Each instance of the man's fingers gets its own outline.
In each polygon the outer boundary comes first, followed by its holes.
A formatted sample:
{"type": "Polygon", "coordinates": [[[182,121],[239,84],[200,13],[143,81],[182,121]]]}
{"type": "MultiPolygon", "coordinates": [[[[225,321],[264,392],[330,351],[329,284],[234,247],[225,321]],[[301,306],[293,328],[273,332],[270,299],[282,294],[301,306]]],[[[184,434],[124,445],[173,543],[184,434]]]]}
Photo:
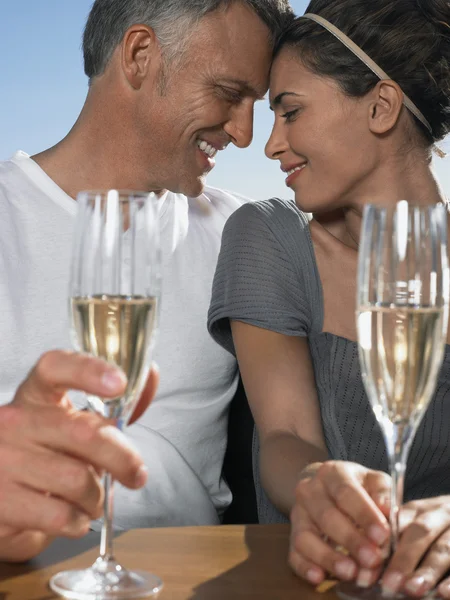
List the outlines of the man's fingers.
{"type": "Polygon", "coordinates": [[[14,404],[29,403],[47,404],[51,402],[56,403],[60,401],[66,391],[70,389],[83,391],[87,393],[101,397],[112,398],[119,396],[124,392],[126,385],[126,378],[122,371],[99,358],[95,358],[90,355],[58,350],[48,352],[41,357],[26,379],[18,389],[14,400],[14,404]]]}
{"type": "MultiPolygon", "coordinates": [[[[114,423],[94,413],[63,409],[52,405],[31,405],[26,410],[16,405],[3,406],[0,422],[0,438],[4,444],[22,448],[29,453],[30,469],[34,466],[33,456],[35,449],[43,447],[61,454],[61,461],[66,454],[93,466],[98,472],[109,471],[113,478],[130,488],[138,488],[145,484],[146,472],[142,459],[136,449],[132,446],[123,433],[118,430],[114,423]]],[[[68,459],[67,464],[69,470],[69,481],[72,463],[68,459]]],[[[71,484],[63,478],[60,486],[71,484]]],[[[65,471],[62,465],[61,472],[65,471]]]]}
{"type": "Polygon", "coordinates": [[[33,531],[29,530],[16,532],[4,538],[0,532],[0,561],[17,562],[24,562],[29,560],[44,550],[53,540],[53,536],[48,536],[44,533],[40,531],[33,531]]]}
{"type": "Polygon", "coordinates": [[[159,382],[159,369],[154,362],[150,371],[145,387],[130,419],[128,424],[131,424],[139,419],[142,415],[147,409],[153,399],[157,389],[159,382]]]}
{"type": "Polygon", "coordinates": [[[93,519],[100,517],[102,513],[103,489],[100,478],[92,466],[65,454],[56,453],[46,448],[36,448],[31,459],[29,453],[23,449],[5,445],[2,449],[2,457],[5,461],[0,478],[0,485],[2,480],[6,483],[15,481],[19,484],[37,492],[46,493],[64,500],[78,508],[93,519]]]}
{"type": "Polygon", "coordinates": [[[40,531],[48,535],[63,535],[69,537],[80,537],[88,532],[90,524],[90,517],[73,506],[60,499],[28,489],[16,484],[11,484],[0,490],[0,503],[2,510],[0,517],[0,523],[6,523],[10,527],[21,531],[32,530],[40,531]]]}
{"type": "Polygon", "coordinates": [[[11,538],[11,537],[19,532],[17,529],[9,526],[0,524],[0,540],[3,538],[11,538]]]}
{"type": "Polygon", "coordinates": [[[69,417],[66,413],[59,420],[59,428],[47,422],[45,415],[45,410],[41,408],[35,418],[38,423],[41,418],[41,425],[33,435],[37,444],[68,454],[94,466],[97,470],[110,472],[112,477],[127,487],[133,489],[142,487],[146,480],[146,470],[139,454],[122,432],[113,423],[94,413],[73,411],[69,417]]]}

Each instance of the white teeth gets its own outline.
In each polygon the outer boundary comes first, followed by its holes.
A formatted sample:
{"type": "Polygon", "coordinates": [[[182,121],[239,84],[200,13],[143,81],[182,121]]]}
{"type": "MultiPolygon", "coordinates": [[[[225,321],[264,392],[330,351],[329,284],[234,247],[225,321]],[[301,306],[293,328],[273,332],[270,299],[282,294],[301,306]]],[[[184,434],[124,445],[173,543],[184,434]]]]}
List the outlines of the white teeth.
{"type": "Polygon", "coordinates": [[[287,174],[288,177],[294,173],[295,172],[303,169],[306,165],[305,163],[304,165],[298,166],[288,171],[287,174]]]}
{"type": "Polygon", "coordinates": [[[217,149],[207,143],[206,141],[202,140],[197,140],[197,144],[199,148],[211,158],[213,158],[217,153],[217,149]]]}

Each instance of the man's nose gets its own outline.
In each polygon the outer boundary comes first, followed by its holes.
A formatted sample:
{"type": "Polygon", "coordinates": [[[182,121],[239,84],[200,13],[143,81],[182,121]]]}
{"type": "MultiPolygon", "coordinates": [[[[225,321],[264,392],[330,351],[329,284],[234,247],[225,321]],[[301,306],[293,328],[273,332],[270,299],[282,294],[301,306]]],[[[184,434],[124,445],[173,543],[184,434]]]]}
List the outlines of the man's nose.
{"type": "Polygon", "coordinates": [[[229,135],[233,144],[240,148],[245,148],[249,146],[253,138],[253,125],[254,111],[253,104],[245,104],[243,103],[238,106],[233,107],[230,117],[224,128],[225,132],[229,135]]]}

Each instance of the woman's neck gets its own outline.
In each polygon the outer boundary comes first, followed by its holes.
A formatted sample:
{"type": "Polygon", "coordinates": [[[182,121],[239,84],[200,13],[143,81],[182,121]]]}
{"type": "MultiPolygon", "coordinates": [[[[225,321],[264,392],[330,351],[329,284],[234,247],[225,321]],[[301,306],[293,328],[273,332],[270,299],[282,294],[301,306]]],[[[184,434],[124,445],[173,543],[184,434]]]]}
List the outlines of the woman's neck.
{"type": "MultiPolygon", "coordinates": [[[[353,248],[357,248],[359,244],[360,233],[363,210],[366,204],[375,204],[383,206],[391,206],[401,200],[406,200],[414,204],[421,205],[434,204],[445,200],[444,196],[427,160],[423,158],[415,160],[410,156],[403,164],[389,165],[385,168],[378,169],[376,175],[364,184],[364,188],[352,191],[352,195],[339,211],[334,211],[336,216],[328,220],[327,215],[322,215],[317,219],[320,223],[343,242],[353,248]]],[[[330,212],[330,217],[334,216],[330,212]]]]}

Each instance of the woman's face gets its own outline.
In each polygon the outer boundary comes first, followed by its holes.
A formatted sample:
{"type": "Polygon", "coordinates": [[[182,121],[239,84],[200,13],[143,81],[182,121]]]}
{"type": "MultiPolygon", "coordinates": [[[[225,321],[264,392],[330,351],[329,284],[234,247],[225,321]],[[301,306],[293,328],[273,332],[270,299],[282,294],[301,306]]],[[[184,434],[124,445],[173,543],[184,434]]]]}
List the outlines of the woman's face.
{"type": "Polygon", "coordinates": [[[316,75],[302,64],[295,51],[285,48],[277,56],[272,67],[270,83],[270,102],[276,116],[272,133],[266,146],[266,154],[269,158],[279,160],[281,169],[286,173],[286,185],[294,190],[296,204],[306,212],[321,212],[356,204],[370,186],[370,175],[376,167],[377,149],[376,139],[369,129],[370,106],[368,98],[351,98],[343,94],[338,85],[333,79],[316,75]]]}

